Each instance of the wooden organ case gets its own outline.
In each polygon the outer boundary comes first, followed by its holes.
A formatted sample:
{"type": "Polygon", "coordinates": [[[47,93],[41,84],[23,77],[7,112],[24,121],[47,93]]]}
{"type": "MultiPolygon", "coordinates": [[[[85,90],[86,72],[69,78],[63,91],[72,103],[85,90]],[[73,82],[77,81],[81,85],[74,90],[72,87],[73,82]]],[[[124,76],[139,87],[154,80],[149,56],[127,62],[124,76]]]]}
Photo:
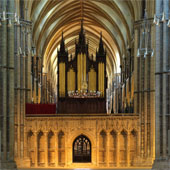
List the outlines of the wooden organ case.
{"type": "Polygon", "coordinates": [[[85,35],[83,29],[83,22],[81,25],[81,30],[79,34],[79,41],[75,45],[75,57],[68,58],[68,53],[65,49],[65,45],[63,35],[62,33],[62,38],[60,46],[60,51],[58,51],[58,113],[76,114],[83,113],[106,113],[106,87],[107,83],[106,78],[106,53],[103,46],[102,34],[100,38],[99,48],[96,53],[96,57],[90,56],[88,50],[88,45],[86,42],[85,35]]]}

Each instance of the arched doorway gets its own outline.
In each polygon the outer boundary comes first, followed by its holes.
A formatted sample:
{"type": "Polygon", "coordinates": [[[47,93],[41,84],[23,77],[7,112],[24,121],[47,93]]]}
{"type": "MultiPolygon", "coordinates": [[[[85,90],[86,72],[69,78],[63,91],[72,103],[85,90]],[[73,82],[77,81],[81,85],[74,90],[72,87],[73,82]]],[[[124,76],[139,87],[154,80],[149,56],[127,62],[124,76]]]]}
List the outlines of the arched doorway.
{"type": "Polygon", "coordinates": [[[85,163],[91,162],[91,143],[89,139],[85,136],[83,135],[78,136],[74,141],[73,144],[73,162],[82,163],[80,162],[85,163]]]}

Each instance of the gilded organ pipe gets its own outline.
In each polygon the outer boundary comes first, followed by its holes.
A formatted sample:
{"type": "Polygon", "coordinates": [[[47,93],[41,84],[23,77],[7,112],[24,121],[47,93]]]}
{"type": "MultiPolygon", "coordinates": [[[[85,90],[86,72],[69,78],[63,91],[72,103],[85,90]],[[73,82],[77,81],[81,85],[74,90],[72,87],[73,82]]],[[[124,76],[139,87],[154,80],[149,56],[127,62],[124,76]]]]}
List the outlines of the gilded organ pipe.
{"type": "Polygon", "coordinates": [[[68,72],[67,75],[67,87],[68,93],[70,91],[71,92],[75,91],[75,73],[72,67],[68,72]]]}
{"type": "Polygon", "coordinates": [[[59,66],[59,96],[61,97],[65,97],[65,63],[60,63],[59,66]]]}

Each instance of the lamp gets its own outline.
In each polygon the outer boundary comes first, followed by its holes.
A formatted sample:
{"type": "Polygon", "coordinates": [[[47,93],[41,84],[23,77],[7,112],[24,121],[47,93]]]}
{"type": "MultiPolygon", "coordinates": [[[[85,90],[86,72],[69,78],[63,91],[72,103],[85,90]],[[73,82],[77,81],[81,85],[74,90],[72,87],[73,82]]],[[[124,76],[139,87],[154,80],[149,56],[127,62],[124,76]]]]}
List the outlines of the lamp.
{"type": "Polygon", "coordinates": [[[157,18],[155,14],[154,17],[153,24],[156,24],[157,22],[157,18]]]}
{"type": "Polygon", "coordinates": [[[167,25],[169,28],[170,26],[170,20],[169,18],[167,25]]]}
{"type": "Polygon", "coordinates": [[[170,27],[170,19],[167,19],[170,17],[170,13],[167,13],[163,12],[159,14],[155,14],[154,17],[153,23],[158,26],[160,25],[160,22],[166,23],[167,21],[167,26],[170,27]]]}
{"type": "Polygon", "coordinates": [[[151,55],[152,58],[154,55],[154,50],[153,48],[151,55]]]}
{"type": "MultiPolygon", "coordinates": [[[[151,28],[151,25],[147,16],[147,12],[145,8],[145,12],[144,19],[141,25],[141,30],[143,30],[142,34],[140,36],[140,42],[139,47],[137,51],[137,57],[144,56],[145,59],[149,54],[152,57],[154,54],[154,50],[152,49],[151,48],[149,44],[151,33],[150,34],[151,30],[150,32],[151,28]]],[[[155,14],[154,19],[154,23],[160,24],[159,23],[159,18],[158,20],[155,14]]]]}
{"type": "Polygon", "coordinates": [[[5,21],[6,19],[6,13],[7,12],[3,11],[2,16],[2,21],[5,21]]]}
{"type": "Polygon", "coordinates": [[[20,22],[19,17],[18,15],[17,24],[18,25],[20,25],[20,22]]]}
{"type": "Polygon", "coordinates": [[[165,13],[163,12],[161,21],[163,22],[167,22],[166,21],[165,13]]]}
{"type": "Polygon", "coordinates": [[[22,54],[22,50],[20,46],[19,48],[19,52],[20,56],[22,54]]]}
{"type": "MultiPolygon", "coordinates": [[[[14,21],[14,23],[17,23],[19,19],[19,16],[18,18],[17,13],[13,13],[4,11],[1,13],[0,14],[0,21],[3,22],[7,20],[8,22],[8,27],[11,27],[12,25],[12,21],[14,21]]],[[[1,24],[2,26],[2,23],[1,24]]]]}
{"type": "Polygon", "coordinates": [[[25,50],[23,53],[23,58],[27,57],[26,56],[25,50]]]}
{"type": "Polygon", "coordinates": [[[1,23],[7,20],[8,22],[8,26],[11,27],[13,22],[15,25],[20,25],[26,27],[32,27],[32,23],[29,21],[22,19],[20,19],[16,12],[14,13],[3,11],[4,12],[0,13],[0,22],[1,22],[0,26],[3,24],[1,23]]]}
{"type": "Polygon", "coordinates": [[[32,47],[32,56],[35,56],[36,54],[36,48],[34,47],[32,47]]]}
{"type": "Polygon", "coordinates": [[[160,24],[160,19],[158,17],[156,24],[158,27],[160,24]]]}
{"type": "Polygon", "coordinates": [[[140,50],[138,49],[137,53],[137,57],[141,56],[140,55],[140,50]]]}
{"type": "Polygon", "coordinates": [[[17,23],[18,21],[17,13],[15,13],[14,16],[14,22],[17,23]]]}
{"type": "Polygon", "coordinates": [[[10,18],[8,21],[8,27],[11,27],[12,26],[12,22],[10,18]]]}
{"type": "Polygon", "coordinates": [[[146,48],[145,50],[144,57],[145,59],[148,54],[148,49],[146,48]]]}

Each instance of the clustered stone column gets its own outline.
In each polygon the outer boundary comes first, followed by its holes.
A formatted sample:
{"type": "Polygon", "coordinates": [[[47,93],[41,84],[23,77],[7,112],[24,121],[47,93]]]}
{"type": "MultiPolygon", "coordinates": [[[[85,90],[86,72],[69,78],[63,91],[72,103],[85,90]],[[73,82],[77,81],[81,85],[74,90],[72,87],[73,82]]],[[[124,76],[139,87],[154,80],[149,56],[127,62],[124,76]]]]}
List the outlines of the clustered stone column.
{"type": "MultiPolygon", "coordinates": [[[[155,134],[153,132],[155,129],[154,115],[155,113],[153,107],[155,106],[155,102],[154,98],[155,94],[155,88],[153,85],[155,82],[154,76],[155,76],[154,64],[155,60],[155,56],[151,56],[151,54],[147,54],[145,57],[140,50],[141,55],[138,58],[137,54],[137,50],[141,48],[145,48],[143,40],[143,32],[144,30],[143,25],[145,21],[140,19],[139,21],[136,21],[135,26],[135,30],[134,35],[135,39],[134,64],[134,112],[140,115],[140,136],[141,134],[140,141],[140,156],[143,160],[144,163],[148,162],[148,166],[151,166],[151,161],[154,157],[154,141],[151,137],[155,134]]],[[[154,49],[154,37],[154,26],[153,26],[151,21],[147,18],[147,22],[150,23],[150,31],[148,34],[149,38],[148,43],[149,48],[154,49]]],[[[148,15],[151,16],[152,14],[148,12],[148,15]]]]}
{"type": "MultiPolygon", "coordinates": [[[[1,165],[1,169],[15,169],[16,166],[14,162],[14,27],[13,23],[9,28],[8,24],[8,21],[6,20],[2,22],[2,26],[0,28],[0,34],[1,32],[0,39],[0,49],[1,53],[0,60],[0,68],[1,90],[0,105],[1,111],[0,115],[1,119],[1,124],[0,130],[2,133],[2,147],[1,158],[2,156],[1,165]]],[[[1,7],[0,12],[4,11],[12,13],[14,13],[15,5],[14,1],[1,0],[1,7]]]]}
{"type": "MultiPolygon", "coordinates": [[[[168,27],[167,26],[167,22],[162,22],[159,24],[161,25],[156,27],[156,33],[155,31],[156,41],[156,63],[155,61],[156,69],[156,73],[155,77],[156,81],[155,86],[156,90],[156,94],[155,96],[156,100],[155,113],[156,113],[155,118],[156,122],[155,133],[155,161],[153,167],[153,169],[164,170],[170,169],[170,163],[169,165],[170,158],[168,157],[168,153],[170,153],[170,148],[168,148],[168,130],[170,130],[169,126],[170,120],[170,109],[169,105],[170,87],[170,78],[168,74],[168,72],[170,69],[170,43],[169,39],[170,35],[170,28],[168,27]]],[[[170,1],[168,0],[156,0],[156,15],[158,16],[164,12],[166,14],[170,12],[170,1]]]]}
{"type": "Polygon", "coordinates": [[[15,49],[14,54],[14,61],[15,65],[14,69],[15,77],[14,83],[15,81],[15,88],[14,86],[15,92],[15,111],[14,109],[15,117],[15,159],[18,165],[21,160],[25,162],[25,165],[30,163],[29,162],[28,155],[24,153],[25,143],[24,139],[25,139],[24,127],[25,121],[24,123],[25,115],[25,104],[29,102],[30,102],[31,98],[30,96],[31,92],[31,34],[30,30],[31,24],[24,16],[19,16],[21,17],[20,24],[21,25],[15,24],[14,29],[15,42],[14,49],[15,49]]]}

